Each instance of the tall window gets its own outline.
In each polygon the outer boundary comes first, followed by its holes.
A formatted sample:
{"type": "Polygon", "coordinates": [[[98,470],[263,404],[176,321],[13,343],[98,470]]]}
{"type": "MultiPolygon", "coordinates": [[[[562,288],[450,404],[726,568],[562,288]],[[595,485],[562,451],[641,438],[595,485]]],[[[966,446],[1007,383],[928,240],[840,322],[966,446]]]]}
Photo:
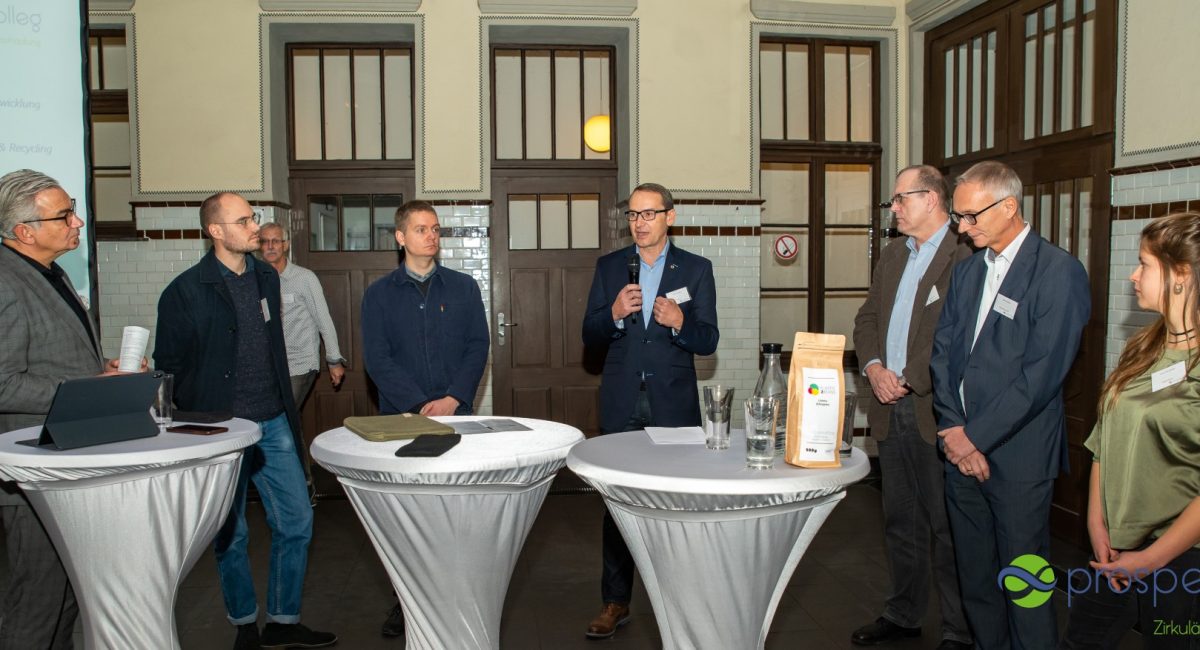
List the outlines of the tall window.
{"type": "Polygon", "coordinates": [[[353,161],[372,161],[376,167],[382,161],[411,161],[413,157],[413,60],[411,46],[407,44],[319,45],[294,44],[288,46],[290,107],[292,117],[291,152],[293,167],[306,162],[323,163],[353,161]]]}
{"type": "Polygon", "coordinates": [[[848,349],[852,349],[853,319],[867,294],[875,244],[873,234],[879,225],[878,192],[882,148],[880,144],[878,45],[872,42],[834,41],[818,39],[764,39],[760,46],[760,111],[762,142],[760,183],[763,196],[760,339],[790,345],[797,330],[846,334],[848,349]],[[789,257],[794,240],[796,252],[789,257]]]}
{"type": "Polygon", "coordinates": [[[92,155],[92,175],[96,204],[93,209],[101,234],[111,229],[105,227],[121,222],[117,228],[132,227],[133,218],[131,208],[132,192],[130,130],[128,90],[129,85],[126,37],[124,29],[94,29],[89,31],[90,65],[89,106],[91,117],[92,155]]]}
{"type": "Polygon", "coordinates": [[[533,47],[495,46],[492,52],[493,106],[493,157],[495,161],[613,161],[611,146],[614,132],[612,88],[614,84],[613,50],[607,47],[553,46],[538,45],[533,47]],[[604,146],[598,146],[595,136],[600,136],[604,146]]]}

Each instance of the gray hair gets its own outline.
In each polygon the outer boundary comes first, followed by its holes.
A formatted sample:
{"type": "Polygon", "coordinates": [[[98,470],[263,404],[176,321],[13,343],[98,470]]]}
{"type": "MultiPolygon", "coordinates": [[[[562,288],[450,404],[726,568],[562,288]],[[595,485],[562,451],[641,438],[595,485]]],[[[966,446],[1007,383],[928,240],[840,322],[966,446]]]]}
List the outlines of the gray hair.
{"type": "Polygon", "coordinates": [[[1006,164],[996,161],[983,161],[972,166],[956,178],[956,187],[968,183],[978,184],[991,193],[993,200],[998,200],[1012,196],[1016,201],[1019,215],[1023,206],[1023,183],[1015,171],[1006,164]]]}
{"type": "Polygon", "coordinates": [[[0,177],[0,239],[15,239],[15,226],[25,221],[30,221],[40,217],[35,202],[36,195],[44,190],[61,188],[60,184],[54,179],[43,173],[23,168],[0,177]]]}
{"type": "Polygon", "coordinates": [[[281,230],[281,237],[283,241],[290,241],[291,233],[289,228],[282,223],[278,222],[272,221],[261,224],[260,232],[269,228],[275,228],[281,230]]]}

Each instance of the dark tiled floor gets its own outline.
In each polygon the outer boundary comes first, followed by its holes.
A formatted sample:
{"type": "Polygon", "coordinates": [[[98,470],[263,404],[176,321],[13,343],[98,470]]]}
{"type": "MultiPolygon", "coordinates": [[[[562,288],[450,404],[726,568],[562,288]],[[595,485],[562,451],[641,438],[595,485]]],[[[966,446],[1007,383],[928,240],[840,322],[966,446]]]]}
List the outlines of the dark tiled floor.
{"type": "MultiPolygon", "coordinates": [[[[632,622],[608,641],[587,641],[582,632],[599,607],[598,588],[600,524],[604,505],[595,493],[553,493],[547,499],[524,548],[510,586],[502,626],[501,646],[518,650],[623,649],[637,650],[661,647],[657,626],[644,590],[637,588],[632,622]]],[[[882,540],[880,492],[871,480],[853,487],[817,536],[784,593],[767,640],[767,648],[848,649],[850,632],[878,616],[889,587],[882,540]]],[[[306,625],[340,634],[342,649],[402,649],[404,639],[383,639],[378,629],[391,604],[391,589],[380,563],[348,501],[331,500],[318,503],[303,614],[306,625]]],[[[181,588],[176,611],[182,646],[187,650],[228,649],[232,644],[234,629],[226,622],[212,555],[204,556],[181,588]]],[[[258,505],[251,504],[252,558],[259,585],[264,585],[269,538],[258,505]]],[[[899,650],[933,649],[941,639],[936,623],[928,623],[923,637],[887,647],[899,650]]],[[[1077,566],[1072,549],[1058,545],[1055,560],[1077,566]]],[[[1066,608],[1061,593],[1057,598],[1060,624],[1065,623],[1066,608]]],[[[1137,647],[1136,635],[1130,633],[1122,647],[1137,647]]],[[[569,477],[559,485],[572,487],[569,477]]]]}

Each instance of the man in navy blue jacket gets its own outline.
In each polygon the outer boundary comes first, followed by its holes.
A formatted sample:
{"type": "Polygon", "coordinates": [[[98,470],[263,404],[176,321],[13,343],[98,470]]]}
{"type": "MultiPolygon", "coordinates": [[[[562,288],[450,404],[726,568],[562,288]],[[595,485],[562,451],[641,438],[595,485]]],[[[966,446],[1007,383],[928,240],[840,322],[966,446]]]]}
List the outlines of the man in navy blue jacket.
{"type": "MultiPolygon", "coordinates": [[[[401,267],[368,286],[362,301],[362,326],[365,366],[378,390],[381,414],[416,413],[429,416],[470,414],[487,359],[490,342],[480,288],[473,277],[438,265],[435,259],[440,249],[440,227],[434,207],[425,201],[410,201],[397,209],[395,239],[405,252],[401,267]]],[[[404,632],[402,608],[395,604],[382,627],[383,636],[398,636],[404,632]]]]}
{"type": "MultiPolygon", "coordinates": [[[[671,245],[666,234],[676,217],[670,192],[661,185],[646,182],[633,190],[625,213],[636,245],[610,253],[598,259],[582,330],[584,345],[608,347],[600,390],[602,434],[633,430],[652,426],[693,426],[701,423],[694,355],[712,355],[719,341],[716,307],[716,293],[711,261],[671,245]],[[638,281],[631,281],[634,269],[638,274],[638,281]]],[[[590,624],[586,633],[589,638],[609,638],[628,620],[634,568],[634,561],[610,514],[606,511],[603,526],[602,612],[590,624]]]]}
{"type": "Polygon", "coordinates": [[[947,512],[953,534],[964,608],[980,650],[1055,648],[1058,636],[1052,600],[1035,607],[1018,606],[997,584],[998,572],[1018,557],[1032,553],[1048,561],[1050,508],[1055,477],[1068,466],[1062,385],[1076,355],[1082,331],[1090,315],[1090,284],[1081,262],[1038,235],[1021,214],[1023,182],[1010,167],[990,160],[973,166],[957,179],[952,216],[980,251],[956,266],[935,334],[931,364],[938,434],[945,456],[947,512]]]}
{"type": "Polygon", "coordinates": [[[223,411],[258,423],[263,437],[245,452],[231,510],[214,541],[219,576],[230,622],[239,626],[235,649],[260,647],[257,603],[248,557],[248,530],[245,518],[246,496],[250,479],[255,483],[272,531],[266,625],[261,636],[262,647],[323,647],[336,643],[336,635],[310,630],[298,622],[312,528],[312,510],[301,460],[302,446],[298,416],[292,395],[280,315],[281,299],[279,275],[268,263],[256,262],[251,253],[259,249],[259,217],[242,197],[232,193],[217,193],[204,201],[200,209],[202,230],[212,239],[213,247],[202,260],[172,280],[159,299],[154,357],[157,369],[176,375],[175,402],[181,409],[191,411],[223,411]]]}

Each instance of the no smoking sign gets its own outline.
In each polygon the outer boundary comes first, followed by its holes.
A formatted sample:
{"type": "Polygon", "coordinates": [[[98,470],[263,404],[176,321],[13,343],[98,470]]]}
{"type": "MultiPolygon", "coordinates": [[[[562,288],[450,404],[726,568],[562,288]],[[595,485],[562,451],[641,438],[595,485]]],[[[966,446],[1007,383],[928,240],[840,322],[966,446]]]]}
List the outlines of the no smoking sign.
{"type": "Polygon", "coordinates": [[[782,234],[775,239],[774,244],[774,252],[777,257],[782,260],[789,260],[795,258],[798,253],[798,243],[795,237],[789,234],[782,234]]]}

